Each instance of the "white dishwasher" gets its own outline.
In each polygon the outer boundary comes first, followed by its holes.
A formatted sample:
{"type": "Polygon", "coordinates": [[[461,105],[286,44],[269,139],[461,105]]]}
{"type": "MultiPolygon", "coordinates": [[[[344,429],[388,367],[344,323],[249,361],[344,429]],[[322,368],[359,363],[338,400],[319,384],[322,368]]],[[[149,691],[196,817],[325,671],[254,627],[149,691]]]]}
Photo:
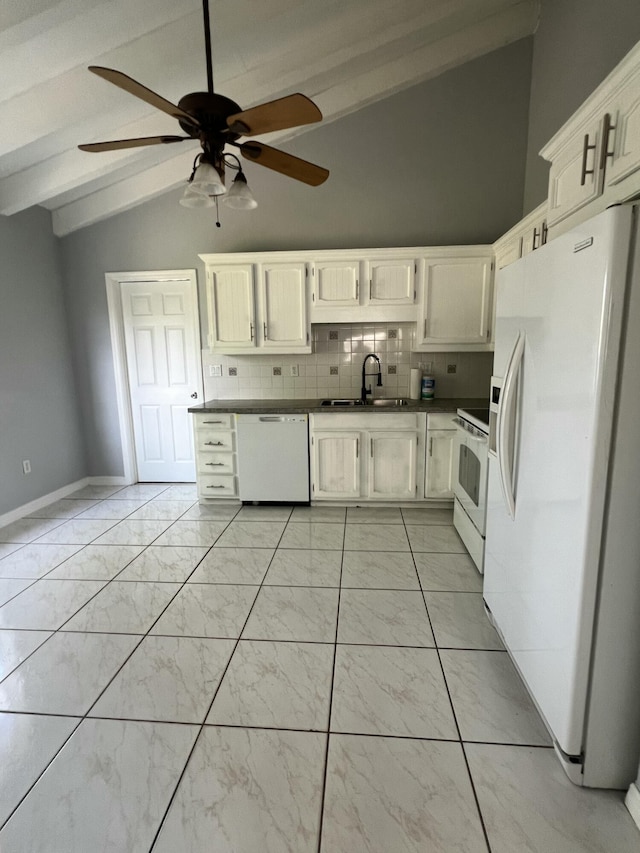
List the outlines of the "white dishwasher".
{"type": "Polygon", "coordinates": [[[294,502],[309,502],[309,467],[308,414],[237,414],[237,425],[239,498],[243,501],[294,502]]]}

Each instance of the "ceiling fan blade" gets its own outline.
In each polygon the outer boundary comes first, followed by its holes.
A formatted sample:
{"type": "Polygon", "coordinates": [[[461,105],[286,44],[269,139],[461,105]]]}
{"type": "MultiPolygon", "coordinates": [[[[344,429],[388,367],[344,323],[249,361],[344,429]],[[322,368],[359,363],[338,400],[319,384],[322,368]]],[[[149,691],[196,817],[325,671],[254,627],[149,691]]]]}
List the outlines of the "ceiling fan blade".
{"type": "Polygon", "coordinates": [[[323,183],[329,177],[329,170],[259,142],[252,141],[238,146],[244,158],[312,186],[317,186],[323,183]]]}
{"type": "Polygon", "coordinates": [[[167,144],[179,142],[186,140],[193,141],[191,136],[154,136],[148,137],[110,141],[79,145],[78,149],[89,152],[98,152],[162,144],[167,144]]]}
{"type": "Polygon", "coordinates": [[[251,136],[298,126],[322,120],[322,113],[312,100],[301,94],[297,93],[256,106],[232,115],[227,118],[227,125],[232,131],[241,135],[251,136]]]}
{"type": "Polygon", "coordinates": [[[191,124],[195,127],[199,127],[199,122],[191,115],[156,93],[136,81],[127,75],[119,71],[99,66],[89,66],[90,71],[111,83],[121,88],[151,105],[177,119],[181,119],[191,124]]]}

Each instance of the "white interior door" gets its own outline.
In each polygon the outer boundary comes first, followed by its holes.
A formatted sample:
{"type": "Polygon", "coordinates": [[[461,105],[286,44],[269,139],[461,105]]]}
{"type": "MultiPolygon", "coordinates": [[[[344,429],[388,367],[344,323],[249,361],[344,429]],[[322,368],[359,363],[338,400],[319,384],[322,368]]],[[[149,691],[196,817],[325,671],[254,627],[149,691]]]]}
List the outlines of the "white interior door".
{"type": "Polygon", "coordinates": [[[197,292],[192,281],[122,281],[121,286],[123,322],[138,480],[153,482],[195,482],[195,463],[191,417],[188,407],[202,401],[202,379],[201,375],[197,292]]]}

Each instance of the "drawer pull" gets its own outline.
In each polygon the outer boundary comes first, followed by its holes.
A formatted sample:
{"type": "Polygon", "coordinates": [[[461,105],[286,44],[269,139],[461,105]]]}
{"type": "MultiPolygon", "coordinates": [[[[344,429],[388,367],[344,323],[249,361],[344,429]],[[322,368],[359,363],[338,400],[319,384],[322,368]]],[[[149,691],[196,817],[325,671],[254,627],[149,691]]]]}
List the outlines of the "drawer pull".
{"type": "Polygon", "coordinates": [[[208,463],[204,463],[208,466],[215,467],[220,466],[224,467],[225,463],[221,462],[215,463],[210,462],[208,463]]]}
{"type": "Polygon", "coordinates": [[[205,446],[224,446],[224,443],[221,441],[214,442],[212,441],[207,441],[209,442],[205,442],[205,446]]]}
{"type": "Polygon", "coordinates": [[[212,489],[224,489],[226,488],[225,485],[209,485],[205,488],[212,489]]]}
{"type": "Polygon", "coordinates": [[[222,424],[225,422],[221,420],[213,420],[211,421],[202,421],[203,424],[222,424]]]}

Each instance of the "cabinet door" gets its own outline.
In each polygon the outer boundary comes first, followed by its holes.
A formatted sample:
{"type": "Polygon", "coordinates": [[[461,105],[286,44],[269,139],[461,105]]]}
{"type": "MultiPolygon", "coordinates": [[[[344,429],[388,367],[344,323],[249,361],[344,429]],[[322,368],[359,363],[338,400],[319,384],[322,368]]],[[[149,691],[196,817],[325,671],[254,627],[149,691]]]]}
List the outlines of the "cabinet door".
{"type": "Polygon", "coordinates": [[[312,436],[312,494],[314,499],[360,498],[361,436],[359,431],[340,431],[327,432],[315,431],[312,436]]]}
{"type": "Polygon", "coordinates": [[[377,305],[409,305],[415,302],[415,286],[416,264],[415,259],[404,259],[400,260],[390,259],[368,260],[366,267],[368,286],[368,304],[372,306],[377,305]]]}
{"type": "Polygon", "coordinates": [[[369,437],[370,447],[369,472],[367,488],[367,497],[371,499],[390,500],[415,500],[417,496],[417,486],[416,482],[418,437],[417,433],[387,432],[372,432],[369,437]]]}
{"type": "Polygon", "coordinates": [[[598,118],[585,127],[583,133],[572,138],[552,162],[549,176],[548,225],[552,226],[581,208],[599,196],[602,191],[602,177],[599,163],[601,140],[601,120],[598,118]]]}
{"type": "Polygon", "coordinates": [[[426,461],[425,498],[453,499],[453,455],[455,430],[429,429],[427,433],[427,450],[426,461]]]}
{"type": "Polygon", "coordinates": [[[261,264],[259,268],[261,322],[258,333],[261,348],[278,350],[280,352],[306,348],[309,343],[309,330],[306,293],[306,263],[275,263],[273,264],[261,264]]]}
{"type": "Polygon", "coordinates": [[[256,345],[256,328],[253,267],[250,263],[207,268],[207,289],[209,320],[209,342],[211,348],[225,351],[254,350],[256,345]]]}
{"type": "Polygon", "coordinates": [[[604,144],[608,144],[608,151],[613,151],[613,157],[607,160],[605,181],[607,185],[617,184],[628,177],[640,168],[640,73],[637,73],[618,98],[615,111],[610,115],[614,127],[610,132],[608,140],[604,140],[604,144]]]}
{"type": "Polygon", "coordinates": [[[314,268],[314,302],[316,308],[329,307],[351,307],[359,305],[359,293],[360,265],[357,260],[332,261],[316,262],[314,268]]]}
{"type": "Polygon", "coordinates": [[[481,257],[426,259],[422,308],[422,321],[417,329],[421,344],[486,344],[490,338],[490,312],[492,279],[491,258],[485,256],[481,257]]]}

